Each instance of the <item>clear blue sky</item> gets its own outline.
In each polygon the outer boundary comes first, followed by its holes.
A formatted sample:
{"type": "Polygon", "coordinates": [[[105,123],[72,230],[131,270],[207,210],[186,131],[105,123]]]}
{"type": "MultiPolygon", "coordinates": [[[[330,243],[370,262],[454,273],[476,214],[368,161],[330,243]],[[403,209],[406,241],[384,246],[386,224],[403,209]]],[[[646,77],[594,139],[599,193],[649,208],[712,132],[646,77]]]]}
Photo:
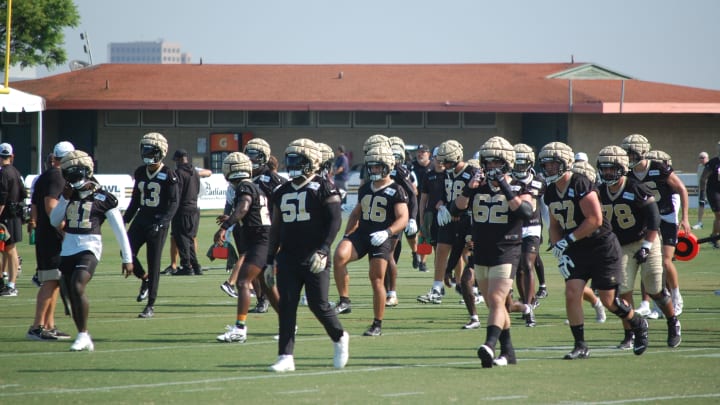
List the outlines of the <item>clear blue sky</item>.
{"type": "MultiPolygon", "coordinates": [[[[512,63],[567,62],[573,54],[575,62],[592,62],[638,79],[720,90],[720,0],[608,0],[593,2],[578,0],[517,0],[513,1],[455,0],[369,0],[352,2],[339,0],[267,1],[214,0],[205,2],[184,0],[129,0],[119,1],[75,0],[81,16],[79,28],[66,30],[66,48],[70,59],[87,60],[78,34],[88,32],[94,63],[106,63],[108,42],[149,41],[160,39],[180,43],[183,51],[191,53],[195,63],[202,57],[203,63],[296,64],[356,63],[512,63]]],[[[69,71],[65,65],[53,72],[69,71]]]]}

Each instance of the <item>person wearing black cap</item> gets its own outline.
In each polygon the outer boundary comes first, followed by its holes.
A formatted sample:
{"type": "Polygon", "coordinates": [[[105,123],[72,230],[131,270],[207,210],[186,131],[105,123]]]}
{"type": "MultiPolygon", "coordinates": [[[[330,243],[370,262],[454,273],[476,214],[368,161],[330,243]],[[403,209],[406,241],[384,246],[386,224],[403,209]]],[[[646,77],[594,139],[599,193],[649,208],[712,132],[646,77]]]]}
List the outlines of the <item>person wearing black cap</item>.
{"type": "Polygon", "coordinates": [[[16,244],[22,241],[22,218],[23,202],[27,196],[21,174],[12,164],[14,159],[13,148],[9,143],[1,143],[0,150],[0,222],[5,229],[3,236],[5,247],[2,252],[3,268],[8,274],[8,283],[0,291],[0,296],[17,296],[17,290],[14,285],[18,274],[19,261],[16,244]]]}
{"type": "Polygon", "coordinates": [[[171,275],[203,275],[202,270],[197,258],[195,240],[198,231],[200,215],[197,203],[200,187],[200,175],[189,161],[189,153],[184,149],[177,149],[174,154],[173,159],[176,164],[176,173],[178,177],[178,209],[172,220],[171,237],[171,245],[175,245],[180,258],[180,267],[171,275]]]}

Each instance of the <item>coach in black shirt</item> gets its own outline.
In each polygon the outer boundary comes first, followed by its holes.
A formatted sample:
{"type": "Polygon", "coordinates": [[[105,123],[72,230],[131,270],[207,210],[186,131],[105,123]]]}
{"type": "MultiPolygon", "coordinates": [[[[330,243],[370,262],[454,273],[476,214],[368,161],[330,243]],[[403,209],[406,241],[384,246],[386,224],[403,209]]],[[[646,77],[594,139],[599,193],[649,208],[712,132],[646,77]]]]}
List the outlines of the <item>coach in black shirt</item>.
{"type": "Polygon", "coordinates": [[[189,161],[189,153],[183,149],[178,149],[172,157],[176,163],[176,173],[178,177],[179,201],[178,210],[173,218],[171,235],[178,249],[181,267],[172,275],[203,275],[202,270],[197,258],[194,239],[198,233],[200,215],[197,203],[200,185],[200,177],[194,167],[189,161]]]}

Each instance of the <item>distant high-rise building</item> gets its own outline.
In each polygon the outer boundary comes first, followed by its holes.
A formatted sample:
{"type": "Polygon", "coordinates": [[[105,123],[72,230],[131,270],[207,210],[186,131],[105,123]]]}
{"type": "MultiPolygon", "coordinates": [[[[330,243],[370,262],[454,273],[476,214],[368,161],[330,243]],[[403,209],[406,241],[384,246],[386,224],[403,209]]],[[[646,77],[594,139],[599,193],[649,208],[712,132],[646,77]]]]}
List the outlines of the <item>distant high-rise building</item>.
{"type": "Polygon", "coordinates": [[[191,63],[191,54],[182,52],[178,43],[173,43],[162,40],[154,41],[120,42],[113,42],[108,44],[109,63],[141,64],[187,64],[191,63]]]}

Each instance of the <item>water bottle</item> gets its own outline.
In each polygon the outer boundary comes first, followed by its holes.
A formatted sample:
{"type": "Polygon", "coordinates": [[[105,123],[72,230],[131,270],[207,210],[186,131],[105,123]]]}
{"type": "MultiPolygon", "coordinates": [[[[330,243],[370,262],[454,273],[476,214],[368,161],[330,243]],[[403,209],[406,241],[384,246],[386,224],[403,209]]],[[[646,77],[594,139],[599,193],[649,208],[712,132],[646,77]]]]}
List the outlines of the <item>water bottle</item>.
{"type": "Polygon", "coordinates": [[[32,229],[29,236],[29,244],[31,245],[35,245],[35,229],[32,229]]]}

